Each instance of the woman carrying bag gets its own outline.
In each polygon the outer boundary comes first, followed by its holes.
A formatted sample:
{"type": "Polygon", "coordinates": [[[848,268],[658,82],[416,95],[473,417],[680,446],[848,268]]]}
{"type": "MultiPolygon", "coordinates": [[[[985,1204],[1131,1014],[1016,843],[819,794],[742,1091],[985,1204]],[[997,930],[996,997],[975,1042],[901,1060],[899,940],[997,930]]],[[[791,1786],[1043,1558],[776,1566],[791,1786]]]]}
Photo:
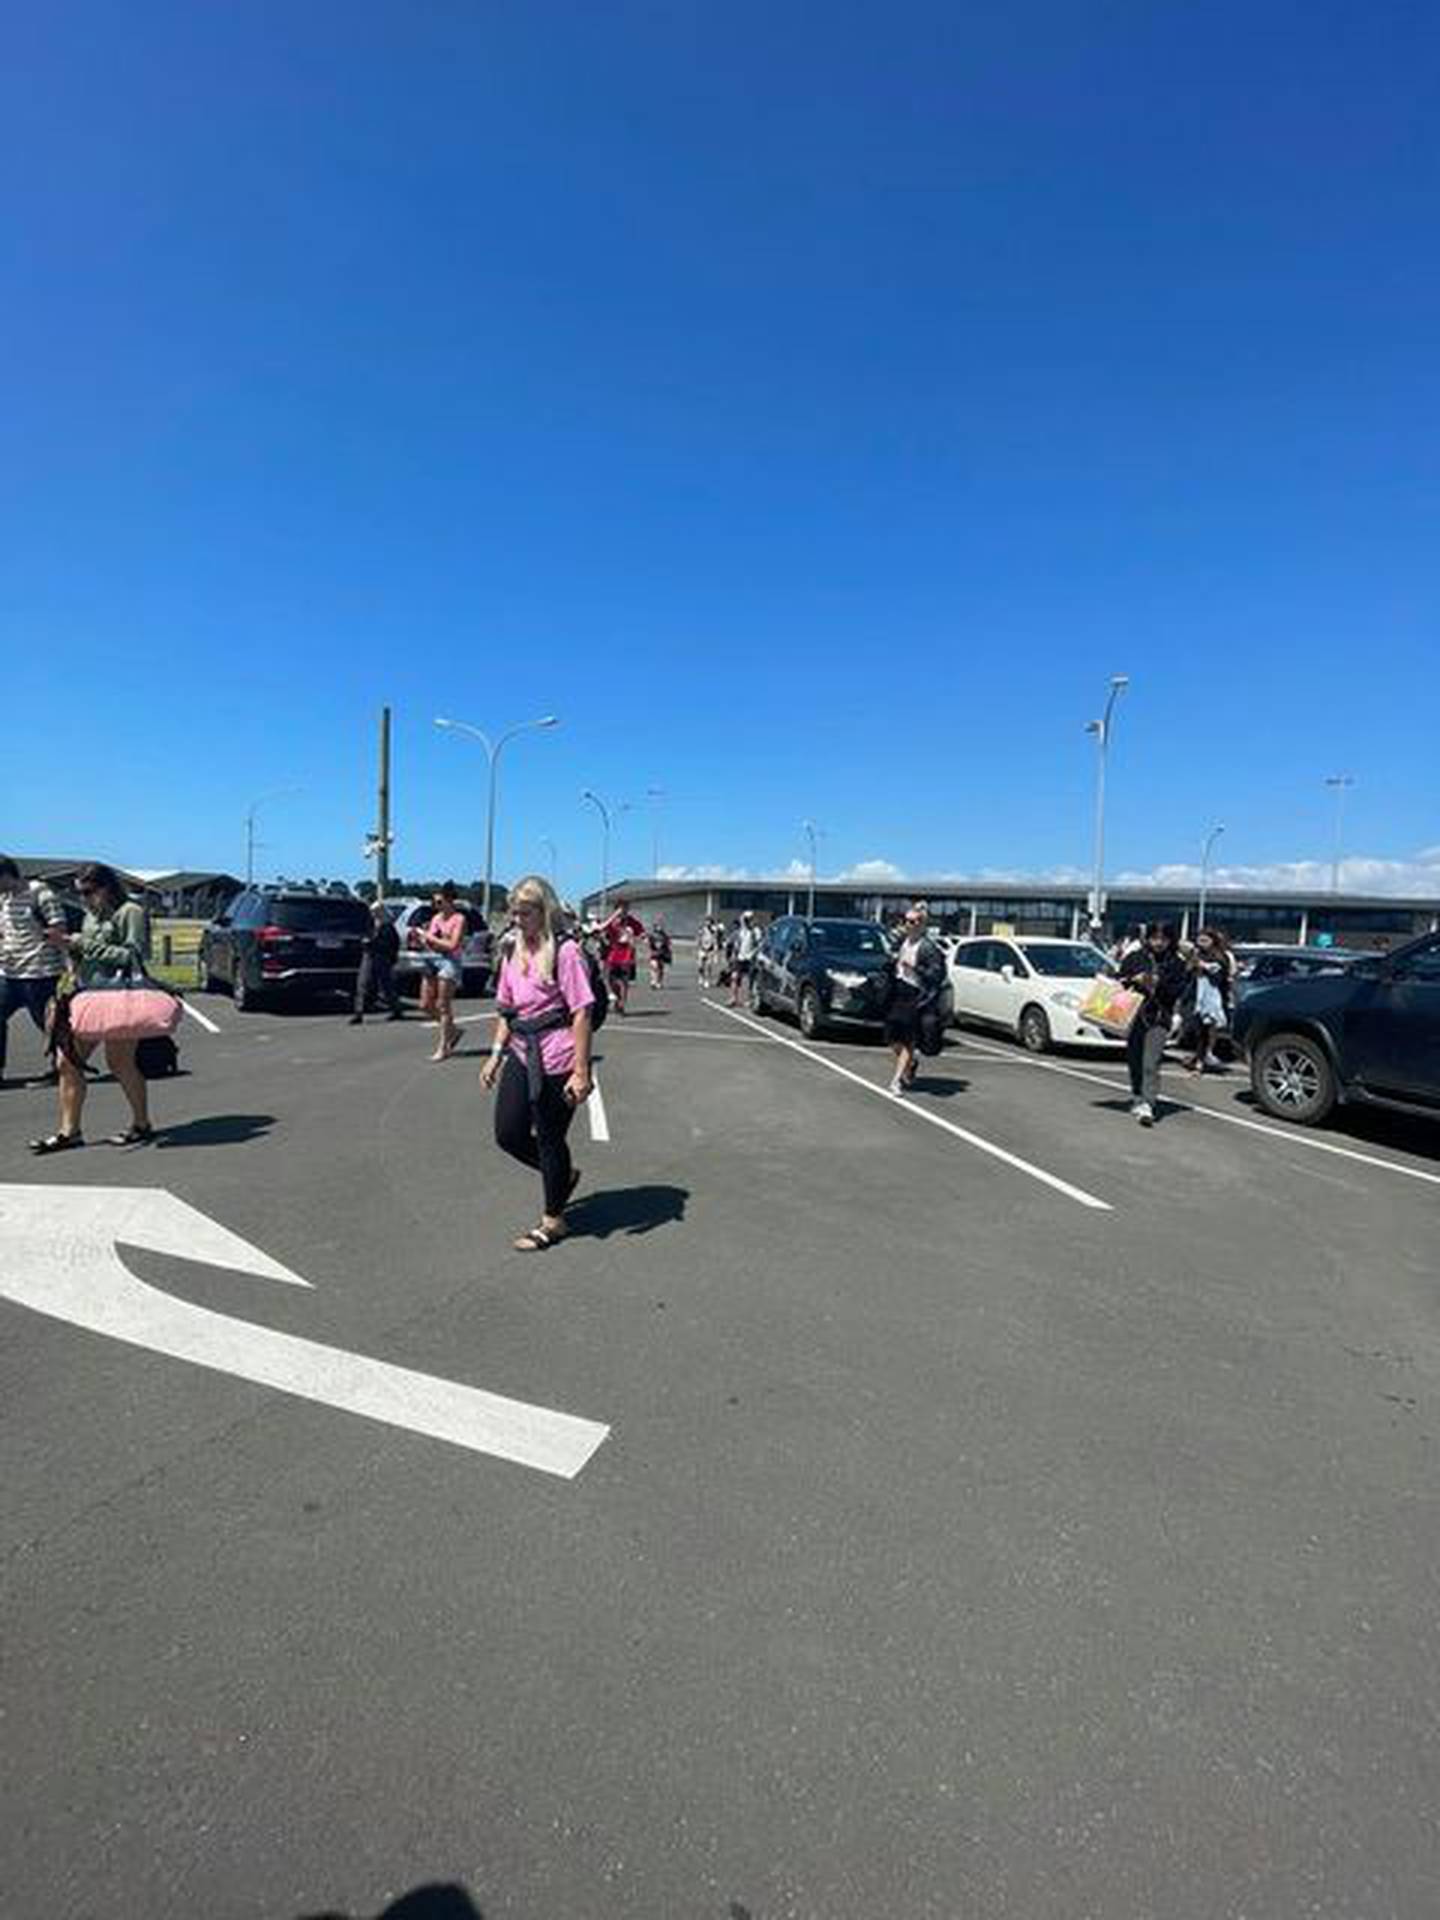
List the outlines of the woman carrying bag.
{"type": "Polygon", "coordinates": [[[565,1237],[565,1209],[580,1177],[571,1160],[567,1137],[575,1111],[590,1095],[591,1010],[595,997],[579,946],[559,925],[559,903],[547,882],[534,875],[519,882],[509,896],[518,931],[505,956],[497,984],[497,1022],[490,1056],[479,1074],[484,1089],[499,1087],[495,1112],[495,1137],[503,1152],[541,1173],[544,1199],[540,1222],[511,1243],[521,1252],[549,1250],[565,1237]]]}
{"type": "Polygon", "coordinates": [[[56,930],[51,938],[68,956],[69,967],[54,1002],[49,1042],[59,1074],[59,1128],[54,1134],[29,1142],[32,1152],[43,1155],[84,1146],[81,1119],[87,1091],[85,1064],[103,1039],[107,1066],[124,1090],[131,1112],[131,1125],[107,1143],[126,1147],[150,1143],[154,1136],[149,1116],[147,1086],[136,1059],[138,1042],[173,1032],[180,1015],[180,1001],[147,981],[148,921],[142,907],[128,900],[118,875],[106,865],[92,864],[79,871],[78,888],[87,909],[80,932],[73,936],[56,930]]]}
{"type": "Polygon", "coordinates": [[[947,975],[944,953],[928,932],[928,909],[923,902],[914,902],[905,913],[900,944],[894,956],[893,979],[885,1009],[885,1035],[895,1057],[895,1070],[887,1091],[899,1098],[914,1084],[918,1051],[932,1054],[940,1052],[940,1003],[947,975]]]}

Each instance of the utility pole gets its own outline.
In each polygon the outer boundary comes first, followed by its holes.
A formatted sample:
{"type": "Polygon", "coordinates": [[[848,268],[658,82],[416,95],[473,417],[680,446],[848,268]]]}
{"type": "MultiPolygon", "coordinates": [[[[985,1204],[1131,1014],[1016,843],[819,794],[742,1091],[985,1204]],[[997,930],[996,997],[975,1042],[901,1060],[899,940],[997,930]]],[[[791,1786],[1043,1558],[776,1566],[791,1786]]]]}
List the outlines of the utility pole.
{"type": "Polygon", "coordinates": [[[1105,805],[1106,770],[1115,704],[1120,694],[1129,684],[1129,675],[1113,675],[1103,718],[1086,723],[1086,731],[1096,735],[1098,750],[1094,872],[1091,902],[1092,927],[1097,929],[1102,925],[1105,907],[1104,887],[1105,805]]]}
{"type": "Polygon", "coordinates": [[[1204,844],[1202,852],[1198,906],[1197,931],[1205,926],[1209,868],[1212,851],[1216,840],[1226,830],[1222,822],[1213,827],[1204,844]]]}
{"type": "Polygon", "coordinates": [[[390,883],[389,864],[389,851],[391,843],[390,820],[391,724],[391,708],[387,704],[381,709],[379,758],[378,819],[378,844],[376,852],[376,879],[377,899],[383,899],[388,895],[390,883]]]}
{"type": "Polygon", "coordinates": [[[589,789],[582,791],[581,800],[595,806],[600,815],[602,823],[602,880],[600,918],[603,923],[608,917],[610,836],[611,832],[611,814],[604,801],[589,789]]]}
{"type": "Polygon", "coordinates": [[[801,824],[808,840],[810,853],[807,900],[807,919],[814,919],[818,829],[808,820],[801,824]]]}
{"type": "Polygon", "coordinates": [[[1354,777],[1348,774],[1339,774],[1326,777],[1324,785],[1334,791],[1336,804],[1331,892],[1339,894],[1340,886],[1340,873],[1342,861],[1343,823],[1344,802],[1346,790],[1355,784],[1354,777]]]}

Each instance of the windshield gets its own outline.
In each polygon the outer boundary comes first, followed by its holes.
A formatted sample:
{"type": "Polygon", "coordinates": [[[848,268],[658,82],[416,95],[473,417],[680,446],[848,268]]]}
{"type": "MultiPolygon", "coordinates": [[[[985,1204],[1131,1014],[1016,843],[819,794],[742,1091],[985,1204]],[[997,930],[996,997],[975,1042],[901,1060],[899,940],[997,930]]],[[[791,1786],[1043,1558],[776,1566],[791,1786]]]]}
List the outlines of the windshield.
{"type": "Polygon", "coordinates": [[[813,922],[814,944],[827,954],[884,956],[889,950],[879,925],[862,922],[813,922]]]}
{"type": "Polygon", "coordinates": [[[1043,945],[1021,943],[1021,952],[1037,974],[1050,977],[1094,977],[1105,971],[1109,963],[1100,950],[1086,943],[1078,942],[1069,944],[1043,945]]]}
{"type": "Polygon", "coordinates": [[[271,907],[271,924],[292,931],[346,933],[367,932],[370,924],[369,910],[364,903],[356,900],[344,901],[333,897],[295,900],[275,900],[271,907]]]}

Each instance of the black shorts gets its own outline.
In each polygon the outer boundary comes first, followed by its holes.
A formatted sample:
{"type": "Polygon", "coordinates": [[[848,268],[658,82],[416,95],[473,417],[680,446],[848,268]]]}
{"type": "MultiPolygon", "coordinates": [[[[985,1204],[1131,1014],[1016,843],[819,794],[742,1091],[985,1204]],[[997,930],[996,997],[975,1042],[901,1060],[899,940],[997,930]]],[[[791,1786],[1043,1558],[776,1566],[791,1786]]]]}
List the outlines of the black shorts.
{"type": "Polygon", "coordinates": [[[885,1017],[885,1037],[888,1044],[917,1048],[919,1035],[919,990],[897,981],[885,1017]]]}

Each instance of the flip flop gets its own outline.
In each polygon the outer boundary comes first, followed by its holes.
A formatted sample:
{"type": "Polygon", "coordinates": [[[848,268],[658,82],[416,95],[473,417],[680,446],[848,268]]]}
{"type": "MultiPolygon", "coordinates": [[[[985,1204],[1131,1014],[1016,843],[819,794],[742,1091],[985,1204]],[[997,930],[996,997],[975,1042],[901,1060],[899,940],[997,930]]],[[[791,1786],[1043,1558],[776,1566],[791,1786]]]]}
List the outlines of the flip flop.
{"type": "Polygon", "coordinates": [[[564,1233],[553,1233],[540,1224],[519,1236],[512,1243],[514,1250],[524,1252],[551,1250],[569,1236],[564,1233]]]}

